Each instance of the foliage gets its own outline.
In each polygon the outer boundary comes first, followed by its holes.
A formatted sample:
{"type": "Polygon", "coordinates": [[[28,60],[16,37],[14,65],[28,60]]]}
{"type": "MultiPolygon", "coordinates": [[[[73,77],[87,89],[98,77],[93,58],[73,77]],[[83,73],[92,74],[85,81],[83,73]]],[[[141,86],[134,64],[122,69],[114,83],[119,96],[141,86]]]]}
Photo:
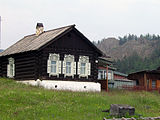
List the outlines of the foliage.
{"type": "MultiPolygon", "coordinates": [[[[138,41],[136,40],[143,40],[141,39],[150,40],[160,40],[160,35],[156,35],[154,34],[152,35],[148,33],[149,34],[143,35],[142,34],[139,36],[133,34],[129,34],[122,37],[119,36],[118,38],[119,42],[119,45],[122,45],[128,41],[134,40],[138,41]]],[[[101,40],[91,42],[95,45],[97,45],[104,41],[106,38],[104,38],[101,40]]]]}
{"type": "Polygon", "coordinates": [[[26,85],[19,83],[17,83],[13,80],[6,79],[4,78],[0,78],[0,119],[5,120],[29,120],[27,119],[34,120],[52,120],[50,119],[59,120],[100,120],[104,118],[102,117],[107,117],[107,113],[102,112],[102,110],[108,109],[111,104],[127,104],[136,107],[136,113],[141,114],[145,117],[154,116],[158,116],[160,111],[159,112],[160,104],[160,97],[156,91],[156,93],[142,92],[131,92],[119,90],[113,90],[108,93],[104,92],[98,93],[76,92],[64,91],[60,91],[46,90],[42,88],[29,86],[30,85],[26,85]]]}
{"type": "Polygon", "coordinates": [[[148,40],[160,40],[160,36],[158,35],[153,34],[153,35],[148,34],[144,35],[140,34],[142,35],[138,36],[133,34],[129,34],[127,35],[123,36],[125,37],[118,37],[119,39],[119,44],[122,45],[128,41],[135,40],[145,39],[148,40]]]}
{"type": "MultiPolygon", "coordinates": [[[[137,41],[142,40],[155,41],[150,45],[152,46],[154,50],[150,56],[146,56],[148,57],[142,59],[142,56],[140,56],[135,52],[131,55],[128,57],[124,57],[123,59],[114,61],[114,65],[118,70],[119,71],[128,74],[134,72],[145,70],[150,70],[157,69],[160,65],[160,35],[154,35],[156,34],[151,35],[151,34],[142,35],[142,34],[139,36],[133,34],[129,34],[122,37],[119,37],[119,44],[120,46],[125,44],[128,41],[135,40],[137,41]]],[[[103,40],[99,40],[96,42],[94,41],[93,43],[97,46],[104,41],[105,41],[105,38],[101,39],[103,40]]],[[[117,48],[112,48],[112,50],[115,49],[117,48]]],[[[103,49],[105,49],[104,47],[103,49]]],[[[112,55],[111,56],[112,58],[112,55]]]]}
{"type": "Polygon", "coordinates": [[[117,67],[119,71],[127,74],[134,72],[145,70],[150,70],[157,69],[160,65],[160,42],[156,43],[159,44],[157,48],[155,49],[150,57],[143,59],[136,53],[135,53],[132,55],[128,57],[121,60],[114,61],[116,69],[117,67]]]}

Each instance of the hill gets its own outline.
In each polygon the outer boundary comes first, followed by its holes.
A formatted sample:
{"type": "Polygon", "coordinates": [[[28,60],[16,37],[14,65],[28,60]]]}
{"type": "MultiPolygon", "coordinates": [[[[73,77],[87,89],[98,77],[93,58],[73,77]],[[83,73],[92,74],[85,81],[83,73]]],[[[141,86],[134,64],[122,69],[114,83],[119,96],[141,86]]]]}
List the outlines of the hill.
{"type": "Polygon", "coordinates": [[[114,61],[114,65],[119,71],[127,74],[138,71],[145,70],[150,70],[157,69],[160,65],[160,36],[158,35],[151,35],[149,34],[145,35],[141,35],[138,37],[135,35],[129,35],[131,34],[127,35],[129,36],[119,37],[119,39],[111,38],[104,39],[100,41],[97,42],[99,43],[93,43],[106,54],[110,56],[111,56],[114,61]]]}
{"type": "Polygon", "coordinates": [[[120,91],[122,90],[116,91],[111,91],[108,93],[104,92],[98,93],[90,93],[62,91],[45,90],[45,89],[22,84],[21,83],[17,83],[13,80],[2,78],[0,78],[0,119],[5,120],[26,120],[30,119],[31,120],[35,119],[50,120],[52,119],[57,120],[101,120],[109,115],[101,111],[109,108],[110,104],[127,104],[136,107],[136,113],[140,114],[143,116],[159,116],[160,110],[159,112],[160,104],[160,97],[157,92],[152,93],[148,92],[134,92],[120,91]]]}
{"type": "Polygon", "coordinates": [[[157,48],[157,43],[159,43],[159,41],[158,40],[154,40],[150,41],[145,39],[133,40],[128,41],[121,45],[119,40],[115,38],[106,38],[108,39],[104,39],[97,44],[97,47],[100,49],[106,54],[110,56],[115,60],[120,60],[126,57],[128,57],[134,54],[135,53],[136,53],[143,58],[151,56],[151,55],[155,48],[157,48]]]}

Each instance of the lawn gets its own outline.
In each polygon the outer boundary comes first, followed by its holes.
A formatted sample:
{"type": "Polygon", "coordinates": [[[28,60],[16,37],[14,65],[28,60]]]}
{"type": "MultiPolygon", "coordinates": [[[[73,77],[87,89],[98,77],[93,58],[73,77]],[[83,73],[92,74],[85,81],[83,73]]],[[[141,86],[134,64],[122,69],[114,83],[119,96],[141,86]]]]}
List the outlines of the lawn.
{"type": "Polygon", "coordinates": [[[133,92],[118,90],[113,90],[108,93],[104,92],[98,93],[76,92],[64,91],[60,91],[46,90],[42,88],[25,85],[20,83],[16,83],[14,80],[10,80],[5,78],[0,78],[0,120],[29,120],[27,119],[34,120],[101,120],[105,117],[107,117],[107,113],[102,112],[102,110],[108,109],[111,104],[127,104],[136,107],[136,114],[140,114],[144,117],[153,116],[160,116],[160,94],[157,92],[133,92]]]}

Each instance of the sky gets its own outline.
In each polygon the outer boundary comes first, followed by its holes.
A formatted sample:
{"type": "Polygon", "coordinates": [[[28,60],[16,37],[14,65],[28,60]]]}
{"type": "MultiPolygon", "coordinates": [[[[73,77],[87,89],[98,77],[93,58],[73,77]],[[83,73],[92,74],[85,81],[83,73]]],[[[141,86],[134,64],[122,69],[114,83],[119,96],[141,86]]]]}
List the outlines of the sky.
{"type": "Polygon", "coordinates": [[[0,15],[2,19],[1,24],[1,44],[0,49],[5,49],[24,37],[24,36],[35,33],[36,23],[39,22],[43,23],[44,27],[44,30],[48,30],[68,25],[75,24],[77,29],[83,33],[88,39],[92,41],[96,41],[100,40],[104,38],[113,37],[118,38],[118,36],[123,36],[127,34],[135,34],[137,35],[150,33],[151,34],[160,34],[160,0],[0,0],[0,15]]]}

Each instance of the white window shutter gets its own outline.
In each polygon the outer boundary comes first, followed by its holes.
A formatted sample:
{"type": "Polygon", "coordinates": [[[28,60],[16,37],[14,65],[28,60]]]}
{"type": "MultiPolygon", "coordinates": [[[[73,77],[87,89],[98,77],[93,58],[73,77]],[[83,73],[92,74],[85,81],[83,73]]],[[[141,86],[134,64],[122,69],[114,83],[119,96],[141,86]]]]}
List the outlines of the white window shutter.
{"type": "Polygon", "coordinates": [[[73,65],[74,67],[74,62],[71,62],[71,74],[72,76],[74,72],[73,65]]]}
{"type": "Polygon", "coordinates": [[[76,62],[73,62],[73,74],[76,74],[76,62]]]}
{"type": "Polygon", "coordinates": [[[10,65],[8,63],[7,68],[7,76],[10,77],[10,65]]]}
{"type": "Polygon", "coordinates": [[[52,60],[48,59],[47,64],[47,73],[51,73],[51,61],[52,60]]]}
{"type": "Polygon", "coordinates": [[[80,74],[80,69],[81,67],[80,62],[78,62],[78,74],[80,74]]]}
{"type": "Polygon", "coordinates": [[[61,61],[59,61],[58,65],[58,69],[60,75],[61,73],[61,61]]]}
{"type": "Polygon", "coordinates": [[[91,63],[88,63],[88,75],[91,75],[91,63]]]}
{"type": "Polygon", "coordinates": [[[63,74],[67,73],[66,72],[66,63],[67,62],[63,61],[63,74]]]}
{"type": "Polygon", "coordinates": [[[88,63],[86,63],[85,68],[85,76],[88,76],[88,63]]]}
{"type": "Polygon", "coordinates": [[[15,75],[15,64],[13,64],[13,78],[15,75]]]}
{"type": "Polygon", "coordinates": [[[57,59],[56,64],[56,75],[60,74],[59,73],[59,61],[57,59]]]}

